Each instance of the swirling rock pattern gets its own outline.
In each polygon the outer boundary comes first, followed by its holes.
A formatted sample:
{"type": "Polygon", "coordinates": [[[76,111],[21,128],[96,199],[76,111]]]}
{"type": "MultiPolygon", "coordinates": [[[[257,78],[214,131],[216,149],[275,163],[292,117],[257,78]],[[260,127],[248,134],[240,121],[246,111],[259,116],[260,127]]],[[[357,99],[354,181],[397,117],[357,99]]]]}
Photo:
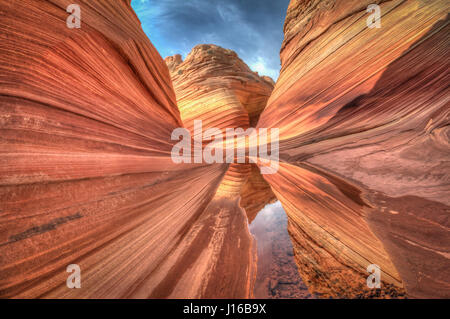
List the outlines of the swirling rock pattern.
{"type": "Polygon", "coordinates": [[[382,268],[383,294],[398,295],[405,289],[409,297],[449,297],[449,125],[449,1],[420,1],[292,0],[286,17],[284,42],[281,53],[282,69],[277,83],[250,70],[233,52],[213,45],[196,46],[183,62],[180,56],[168,57],[165,63],[142,30],[129,1],[78,0],[82,13],[82,28],[73,30],[66,27],[67,0],[23,0],[0,2],[0,218],[0,297],[81,298],[223,298],[252,298],[256,268],[255,245],[246,224],[262,206],[278,197],[287,213],[289,229],[300,274],[312,293],[324,297],[368,297],[366,265],[377,264],[382,268]],[[280,128],[280,167],[277,174],[261,177],[254,164],[175,164],[171,159],[171,132],[182,125],[192,131],[194,119],[201,119],[206,128],[280,128]],[[367,6],[375,1],[382,9],[382,29],[367,28],[367,6]],[[82,289],[68,289],[66,266],[75,263],[82,269],[82,289]]]}
{"type": "Polygon", "coordinates": [[[223,294],[239,297],[250,297],[249,271],[252,248],[250,240],[241,242],[243,265],[231,273],[214,266],[221,255],[229,260],[235,256],[224,251],[239,243],[223,244],[224,231],[221,223],[242,222],[233,217],[227,218],[225,205],[214,211],[222,212],[212,217],[207,213],[214,195],[229,165],[174,164],[169,157],[174,142],[170,140],[171,132],[182,124],[167,66],[141,29],[139,21],[132,10],[129,1],[78,1],[82,11],[81,29],[67,29],[66,1],[35,1],[2,1],[0,5],[0,35],[2,43],[0,50],[0,102],[1,157],[0,164],[0,297],[122,298],[131,297],[211,297],[223,294]],[[66,267],[73,263],[78,264],[82,272],[82,289],[68,289],[66,267]],[[214,278],[220,287],[212,285],[207,278],[214,278]],[[232,283],[222,285],[221,276],[232,283]]]}
{"type": "MultiPolygon", "coordinates": [[[[251,70],[238,56],[235,52],[215,45],[203,44],[193,48],[184,61],[179,54],[165,58],[171,74],[181,117],[184,125],[194,136],[194,120],[202,120],[203,130],[214,127],[221,129],[224,134],[227,128],[245,128],[254,127],[270,96],[274,83],[270,77],[260,76],[251,70]]],[[[266,181],[262,178],[256,165],[252,164],[232,164],[224,178],[218,190],[218,194],[229,197],[241,196],[240,204],[245,210],[250,222],[265,205],[275,200],[275,196],[266,181]]]]}
{"type": "Polygon", "coordinates": [[[193,48],[183,62],[179,55],[165,58],[171,73],[181,117],[186,128],[192,129],[194,120],[202,119],[204,129],[215,127],[222,129],[229,128],[242,128],[255,127],[261,113],[265,107],[274,85],[273,80],[267,77],[261,77],[250,69],[237,55],[234,51],[222,48],[215,45],[203,44],[193,48]]]}
{"type": "Polygon", "coordinates": [[[295,243],[295,255],[303,278],[313,292],[326,297],[356,297],[364,290],[368,264],[380,265],[383,283],[405,288],[410,297],[450,297],[449,268],[449,146],[449,50],[450,46],[448,13],[450,9],[448,1],[310,1],[292,0],[289,6],[285,26],[285,37],[281,53],[282,71],[266,108],[261,117],[257,127],[278,127],[280,131],[280,152],[281,166],[278,174],[265,176],[289,215],[289,230],[295,243]],[[381,28],[368,28],[366,7],[372,3],[380,4],[382,14],[381,28]]]}

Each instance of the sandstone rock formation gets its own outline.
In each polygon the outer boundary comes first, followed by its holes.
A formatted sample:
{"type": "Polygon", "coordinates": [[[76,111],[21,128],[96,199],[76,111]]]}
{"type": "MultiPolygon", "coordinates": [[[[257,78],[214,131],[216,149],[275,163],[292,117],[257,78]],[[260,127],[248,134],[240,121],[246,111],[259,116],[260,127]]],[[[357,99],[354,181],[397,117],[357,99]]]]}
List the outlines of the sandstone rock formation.
{"type": "Polygon", "coordinates": [[[366,288],[366,267],[370,264],[380,265],[383,283],[405,288],[410,297],[450,297],[449,226],[449,100],[449,5],[448,1],[312,1],[292,0],[289,6],[285,26],[285,37],[281,53],[282,71],[266,108],[261,117],[257,127],[279,127],[281,167],[277,174],[264,176],[289,215],[289,230],[295,243],[295,254],[301,274],[312,292],[327,297],[356,297],[366,288]],[[366,7],[372,3],[380,4],[382,14],[381,28],[368,28],[366,7]]]}
{"type": "Polygon", "coordinates": [[[172,130],[182,125],[168,69],[144,33],[128,1],[78,1],[82,11],[81,29],[67,29],[66,0],[34,1],[2,1],[0,5],[0,36],[2,43],[0,50],[0,108],[1,152],[0,183],[0,297],[118,298],[250,296],[252,257],[251,238],[246,227],[244,233],[237,227],[224,230],[222,224],[246,225],[245,215],[226,217],[227,207],[217,202],[209,204],[228,168],[228,164],[174,164],[169,157],[174,142],[170,138],[172,130]],[[78,263],[82,272],[82,289],[68,289],[66,266],[78,263]],[[215,264],[220,256],[241,261],[238,267],[225,271],[215,264]],[[221,240],[226,232],[241,240],[224,244],[221,240]],[[242,257],[226,252],[240,244],[242,257]],[[217,215],[208,216],[208,209],[213,209],[217,215]]]}
{"type": "Polygon", "coordinates": [[[256,245],[246,225],[263,206],[278,197],[287,213],[289,230],[299,271],[312,294],[322,297],[372,297],[366,283],[368,264],[378,264],[382,272],[382,295],[398,296],[405,290],[409,297],[449,297],[449,124],[449,1],[420,1],[292,0],[286,17],[284,42],[281,53],[282,71],[274,89],[272,79],[253,73],[234,52],[212,45],[199,45],[182,61],[181,56],[168,57],[165,63],[142,30],[129,1],[79,0],[83,21],[80,29],[67,28],[67,0],[26,0],[0,2],[0,199],[0,297],[81,298],[251,298],[257,270],[256,245]],[[173,129],[184,126],[193,132],[194,119],[202,119],[204,128],[280,128],[280,166],[277,174],[261,177],[254,163],[205,164],[175,164],[171,159],[173,129]],[[78,263],[82,272],[82,289],[68,289],[66,266],[78,263]],[[367,5],[378,2],[382,11],[382,28],[367,28],[367,5]]]}
{"type": "Polygon", "coordinates": [[[242,128],[255,127],[261,113],[265,107],[274,85],[273,80],[268,77],[261,77],[250,69],[237,55],[234,51],[222,48],[216,45],[204,44],[193,48],[184,61],[177,55],[165,59],[171,73],[183,124],[188,128],[192,128],[194,119],[201,119],[205,130],[211,127],[224,128],[242,128]]]}
{"type": "Polygon", "coordinates": [[[303,283],[299,274],[297,265],[293,256],[293,248],[291,239],[287,230],[287,217],[285,213],[281,208],[280,201],[274,204],[268,205],[258,213],[256,217],[249,227],[256,240],[258,253],[258,258],[257,277],[255,283],[254,296],[258,299],[277,298],[290,299],[311,299],[315,297],[310,294],[306,285],[303,283]]]}
{"type": "MultiPolygon", "coordinates": [[[[210,128],[218,128],[225,132],[227,128],[238,128],[245,129],[255,126],[258,119],[265,106],[273,88],[274,82],[270,77],[261,77],[250,69],[237,55],[234,51],[222,48],[216,45],[204,44],[193,48],[184,61],[179,54],[165,58],[171,74],[182,121],[185,127],[194,135],[194,120],[202,120],[203,130],[210,128]]],[[[232,164],[217,192],[229,197],[241,196],[240,204],[245,210],[250,223],[259,211],[267,204],[274,201],[275,197],[270,187],[262,177],[256,165],[252,164],[232,164]]]]}
{"type": "MultiPolygon", "coordinates": [[[[250,127],[255,125],[261,113],[265,106],[273,88],[273,81],[267,77],[260,77],[247,66],[234,52],[215,45],[198,45],[191,50],[184,62],[179,54],[165,59],[171,74],[183,125],[190,130],[192,136],[194,136],[194,120],[202,120],[203,131],[212,128],[218,128],[225,132],[227,128],[240,128],[245,130],[250,127]]],[[[262,178],[256,165],[248,162],[231,164],[207,210],[210,217],[221,216],[221,221],[220,227],[224,230],[224,234],[221,238],[224,246],[232,246],[227,248],[227,254],[219,257],[211,267],[217,267],[223,275],[242,267],[247,263],[252,267],[247,278],[249,288],[253,297],[253,287],[256,274],[256,248],[254,242],[243,234],[248,234],[247,222],[253,220],[257,213],[264,205],[273,201],[275,197],[266,181],[262,178]],[[241,243],[251,242],[250,259],[241,254],[246,251],[241,243]],[[239,255],[239,259],[231,257],[239,255]]],[[[229,297],[229,291],[223,291],[223,285],[216,283],[222,290],[210,295],[216,297],[229,297]]],[[[232,286],[237,284],[233,281],[225,283],[232,286]]]]}

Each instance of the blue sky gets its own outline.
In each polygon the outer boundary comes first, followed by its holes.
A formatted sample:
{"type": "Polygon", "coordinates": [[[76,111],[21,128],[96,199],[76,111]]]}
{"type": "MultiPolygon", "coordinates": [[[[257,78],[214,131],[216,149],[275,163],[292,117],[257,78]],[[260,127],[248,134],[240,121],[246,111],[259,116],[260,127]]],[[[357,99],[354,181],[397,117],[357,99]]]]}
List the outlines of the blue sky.
{"type": "Polygon", "coordinates": [[[278,77],[280,66],[279,53],[283,37],[283,28],[287,7],[290,0],[132,0],[132,5],[142,23],[142,27],[163,58],[170,55],[181,54],[184,59],[194,46],[198,44],[215,44],[235,51],[252,69],[262,75],[271,76],[275,81],[278,77]]]}

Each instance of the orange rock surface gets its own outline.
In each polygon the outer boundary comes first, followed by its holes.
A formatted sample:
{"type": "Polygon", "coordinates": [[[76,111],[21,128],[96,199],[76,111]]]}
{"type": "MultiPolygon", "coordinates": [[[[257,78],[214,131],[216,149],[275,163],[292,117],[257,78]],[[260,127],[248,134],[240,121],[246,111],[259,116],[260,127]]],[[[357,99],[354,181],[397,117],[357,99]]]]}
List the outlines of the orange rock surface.
{"type": "Polygon", "coordinates": [[[277,83],[250,70],[234,52],[214,45],[197,45],[183,62],[180,55],[162,59],[144,33],[129,1],[78,0],[82,13],[81,29],[67,28],[67,0],[25,0],[0,2],[0,276],[0,298],[252,298],[257,269],[256,245],[247,225],[264,205],[279,198],[288,217],[288,227],[300,275],[312,294],[322,297],[368,297],[366,266],[373,264],[381,266],[382,292],[396,297],[405,290],[409,297],[450,298],[449,195],[449,37],[448,0],[420,1],[292,0],[287,13],[281,57],[282,69],[277,83]],[[280,166],[277,174],[260,176],[256,164],[244,163],[206,164],[175,164],[171,159],[173,129],[184,126],[192,132],[194,120],[203,120],[203,128],[280,128],[280,166]],[[82,274],[82,289],[68,289],[66,266],[78,263],[82,274]],[[381,28],[368,28],[366,7],[374,2],[380,5],[382,13],[381,28]]]}
{"type": "Polygon", "coordinates": [[[174,164],[169,156],[174,142],[170,140],[171,132],[182,124],[168,70],[163,60],[145,35],[128,1],[78,1],[82,11],[82,25],[80,29],[67,29],[66,1],[35,1],[2,1],[0,5],[0,35],[2,42],[0,50],[0,108],[1,152],[0,181],[0,297],[122,298],[187,297],[250,296],[250,271],[252,250],[248,229],[240,241],[243,262],[239,269],[224,271],[217,265],[221,258],[229,259],[237,256],[228,253],[238,241],[223,244],[224,236],[241,237],[241,229],[222,229],[222,223],[234,223],[244,225],[245,215],[227,217],[227,208],[211,201],[229,165],[174,164]],[[68,289],[66,266],[73,263],[78,264],[82,272],[82,289],[68,289]],[[213,209],[218,215],[208,215],[208,209],[213,209]]]}
{"type": "MultiPolygon", "coordinates": [[[[165,60],[171,73],[180,113],[184,125],[194,136],[194,120],[202,120],[203,130],[214,127],[221,129],[224,133],[227,128],[239,128],[246,129],[254,126],[266,105],[274,84],[273,80],[269,77],[261,77],[250,69],[234,52],[215,45],[204,44],[194,47],[183,62],[180,55],[169,56],[165,60]]],[[[258,211],[276,198],[266,181],[262,178],[256,165],[252,164],[236,164],[232,164],[217,192],[227,197],[241,196],[240,204],[245,210],[250,222],[254,219],[258,211]]]]}
{"type": "Polygon", "coordinates": [[[280,169],[277,174],[265,176],[289,216],[289,230],[295,243],[295,255],[303,278],[313,292],[326,297],[356,297],[365,289],[367,274],[366,267],[370,264],[380,265],[383,283],[405,288],[410,297],[450,297],[449,226],[448,220],[449,206],[449,93],[448,88],[450,61],[448,54],[450,46],[448,13],[450,9],[448,1],[312,1],[292,0],[289,6],[285,26],[285,37],[281,53],[282,71],[266,108],[261,117],[257,127],[276,127],[280,129],[280,169]],[[366,7],[377,2],[381,8],[381,28],[368,28],[366,7]]]}
{"type": "MultiPolygon", "coordinates": [[[[267,77],[260,77],[254,72],[232,51],[213,45],[197,45],[192,50],[183,62],[179,54],[165,59],[171,74],[182,121],[194,137],[194,120],[202,120],[203,132],[209,128],[220,128],[224,134],[227,128],[239,128],[246,129],[255,125],[273,89],[273,81],[267,77]]],[[[230,273],[238,269],[245,269],[249,274],[242,276],[248,284],[245,290],[247,295],[236,294],[232,296],[253,296],[253,287],[256,276],[256,246],[248,231],[247,222],[253,220],[259,210],[276,198],[266,181],[262,178],[256,165],[248,163],[232,163],[205,213],[211,218],[219,216],[222,221],[220,226],[224,233],[221,244],[227,251],[227,255],[221,256],[212,263],[211,267],[219,269],[222,276],[233,279],[230,273]],[[246,251],[248,256],[243,255],[246,251]]],[[[217,297],[230,297],[229,291],[220,282],[216,282],[218,292],[209,296],[217,297]]],[[[240,283],[230,281],[226,284],[231,287],[240,283]]]]}

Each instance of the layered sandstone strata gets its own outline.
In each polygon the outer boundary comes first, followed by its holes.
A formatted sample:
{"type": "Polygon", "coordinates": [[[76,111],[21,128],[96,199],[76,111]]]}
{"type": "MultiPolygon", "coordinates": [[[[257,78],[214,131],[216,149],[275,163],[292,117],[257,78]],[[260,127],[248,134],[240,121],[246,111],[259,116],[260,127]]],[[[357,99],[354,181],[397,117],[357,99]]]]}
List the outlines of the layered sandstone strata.
{"type": "Polygon", "coordinates": [[[404,287],[410,297],[450,297],[449,197],[449,69],[450,29],[448,15],[450,8],[448,1],[314,1],[292,0],[289,6],[285,26],[285,37],[281,53],[282,71],[266,108],[261,117],[257,127],[276,127],[280,129],[280,148],[281,166],[277,174],[265,176],[289,216],[289,230],[295,243],[295,255],[303,278],[313,292],[326,297],[356,297],[366,288],[367,265],[374,264],[380,265],[384,287],[404,287]],[[381,28],[369,28],[366,21],[370,14],[365,9],[374,2],[381,7],[381,28]]]}
{"type": "MultiPolygon", "coordinates": [[[[193,48],[184,61],[180,55],[176,55],[165,58],[171,74],[181,117],[184,125],[194,136],[194,120],[202,120],[203,132],[209,128],[218,128],[225,134],[227,128],[245,130],[255,125],[266,105],[274,84],[273,80],[269,77],[259,75],[251,70],[238,56],[235,52],[215,45],[203,44],[193,48]]],[[[275,196],[266,181],[262,178],[256,165],[249,164],[247,159],[247,164],[232,163],[219,188],[217,195],[228,197],[241,197],[240,204],[245,210],[250,222],[265,205],[275,200],[275,196]]]]}
{"type": "Polygon", "coordinates": [[[215,127],[222,129],[229,128],[242,128],[255,127],[261,113],[265,107],[274,85],[273,80],[267,77],[261,77],[250,69],[237,55],[234,51],[222,48],[216,45],[204,44],[193,48],[183,62],[180,55],[166,58],[172,78],[177,98],[178,105],[183,123],[187,128],[192,129],[194,120],[202,120],[204,129],[215,127]]]}
{"type": "Polygon", "coordinates": [[[228,168],[228,164],[174,164],[169,154],[175,141],[170,140],[171,132],[182,124],[167,66],[144,33],[128,1],[78,1],[82,14],[81,29],[69,29],[66,25],[68,2],[63,0],[2,1],[0,5],[0,36],[2,43],[0,50],[0,123],[1,137],[0,188],[0,297],[122,298],[133,297],[251,297],[251,288],[253,248],[244,213],[230,216],[228,212],[238,206],[237,200],[222,206],[220,201],[210,203],[228,168]],[[68,289],[66,266],[77,263],[81,268],[82,289],[68,289]],[[238,266],[223,270],[219,264],[238,266]],[[229,224],[246,226],[229,228],[229,224]]]}

